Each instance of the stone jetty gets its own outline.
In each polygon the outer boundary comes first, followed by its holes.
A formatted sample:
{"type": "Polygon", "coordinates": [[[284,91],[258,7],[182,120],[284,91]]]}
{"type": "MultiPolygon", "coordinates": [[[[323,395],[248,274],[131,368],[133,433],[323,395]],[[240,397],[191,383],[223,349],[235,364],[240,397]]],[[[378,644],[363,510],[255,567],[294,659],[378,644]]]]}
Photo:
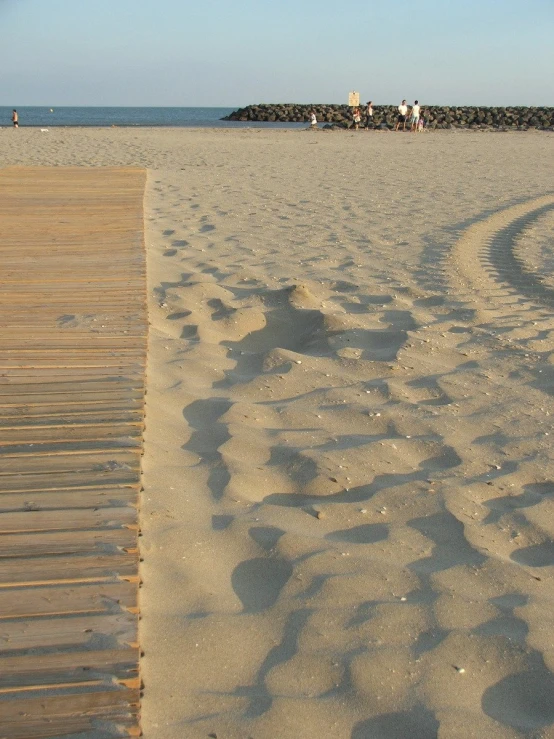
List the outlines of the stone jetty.
{"type": "MultiPolygon", "coordinates": [[[[554,107],[486,107],[464,106],[421,106],[427,127],[433,129],[473,129],[526,130],[531,129],[550,130],[554,129],[554,107]]],[[[324,124],[324,128],[341,128],[346,129],[354,127],[351,109],[347,105],[303,104],[260,104],[240,108],[221,120],[248,122],[308,122],[310,111],[315,111],[319,124],[324,124]]],[[[392,129],[396,123],[398,112],[396,104],[386,106],[374,106],[374,114],[369,128],[378,129],[392,129]]],[[[363,105],[361,106],[363,115],[362,125],[366,125],[363,105]]]]}

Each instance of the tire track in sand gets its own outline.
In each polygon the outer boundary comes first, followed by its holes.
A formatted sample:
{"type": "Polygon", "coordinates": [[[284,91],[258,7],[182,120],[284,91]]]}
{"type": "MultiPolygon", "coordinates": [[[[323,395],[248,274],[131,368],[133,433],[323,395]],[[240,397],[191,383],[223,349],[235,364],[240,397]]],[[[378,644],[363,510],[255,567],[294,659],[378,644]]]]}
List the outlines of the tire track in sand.
{"type": "Polygon", "coordinates": [[[539,218],[554,207],[554,194],[550,194],[508,208],[495,213],[487,219],[477,222],[467,229],[453,247],[452,254],[457,274],[465,288],[473,292],[478,301],[486,303],[488,308],[497,301],[501,302],[504,310],[507,302],[513,302],[514,294],[550,306],[554,306],[554,290],[542,281],[541,275],[529,269],[516,252],[517,238],[539,218]],[[509,290],[507,295],[505,288],[509,290]]]}
{"type": "MultiPolygon", "coordinates": [[[[549,275],[532,265],[539,252],[530,260],[521,243],[536,244],[533,228],[554,210],[554,193],[500,210],[465,229],[448,256],[451,288],[475,310],[471,334],[474,339],[463,348],[472,357],[485,397],[476,396],[469,419],[481,428],[490,423],[495,431],[470,440],[467,448],[455,447],[464,462],[450,490],[445,490],[446,508],[462,524],[464,540],[487,559],[480,565],[480,572],[501,571],[499,595],[489,595],[488,604],[498,610],[494,616],[471,627],[473,645],[480,643],[481,654],[499,644],[511,650],[509,661],[505,656],[499,661],[512,662],[509,675],[480,685],[478,699],[483,713],[509,731],[513,729],[537,736],[553,722],[552,699],[554,684],[552,647],[540,638],[544,621],[543,608],[550,610],[550,598],[544,586],[546,568],[553,564],[552,521],[547,505],[553,489],[550,449],[538,422],[550,414],[547,396],[552,395],[553,316],[554,290],[547,280],[549,275]],[[496,457],[498,474],[471,475],[467,466],[470,461],[468,450],[478,447],[483,459],[496,457]],[[486,517],[469,518],[464,508],[468,500],[491,511],[486,517]],[[533,505],[520,508],[528,499],[533,505]]],[[[457,613],[446,614],[444,607],[433,627],[435,665],[443,645],[461,637],[461,622],[456,623],[457,613]]],[[[449,583],[446,576],[434,574],[432,585],[436,590],[449,583]]],[[[463,591],[462,577],[456,577],[456,597],[463,591]]],[[[440,729],[448,731],[443,720],[440,729]]]]}

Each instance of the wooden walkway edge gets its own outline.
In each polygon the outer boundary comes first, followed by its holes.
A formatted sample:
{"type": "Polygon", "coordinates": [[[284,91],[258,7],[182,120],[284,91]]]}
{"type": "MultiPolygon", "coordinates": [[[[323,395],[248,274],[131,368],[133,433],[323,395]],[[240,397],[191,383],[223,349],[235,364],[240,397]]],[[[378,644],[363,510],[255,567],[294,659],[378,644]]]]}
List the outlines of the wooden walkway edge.
{"type": "Polygon", "coordinates": [[[0,739],[27,739],[77,736],[98,739],[139,735],[138,614],[138,499],[142,445],[147,326],[143,201],[146,172],[140,169],[16,168],[0,169],[0,739]]]}

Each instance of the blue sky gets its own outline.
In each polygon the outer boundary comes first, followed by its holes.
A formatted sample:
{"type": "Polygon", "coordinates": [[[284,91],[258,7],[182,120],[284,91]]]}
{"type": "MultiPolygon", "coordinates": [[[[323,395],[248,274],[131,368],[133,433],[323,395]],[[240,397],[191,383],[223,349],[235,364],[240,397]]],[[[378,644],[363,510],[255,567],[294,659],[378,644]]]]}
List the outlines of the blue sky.
{"type": "Polygon", "coordinates": [[[396,103],[402,98],[417,98],[430,104],[554,105],[554,0],[342,0],[55,0],[0,0],[0,105],[116,105],[235,106],[259,102],[346,102],[348,90],[359,90],[363,100],[372,98],[375,103],[396,103]]]}

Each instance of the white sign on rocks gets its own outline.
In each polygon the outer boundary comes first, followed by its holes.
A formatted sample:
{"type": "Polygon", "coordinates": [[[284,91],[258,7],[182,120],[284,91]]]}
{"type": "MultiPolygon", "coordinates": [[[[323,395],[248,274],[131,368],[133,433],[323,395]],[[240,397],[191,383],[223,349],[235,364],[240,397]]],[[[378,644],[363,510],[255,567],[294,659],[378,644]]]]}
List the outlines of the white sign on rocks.
{"type": "Polygon", "coordinates": [[[349,91],[348,101],[348,105],[352,107],[358,107],[360,103],[360,96],[359,92],[351,91],[350,93],[349,91]]]}

